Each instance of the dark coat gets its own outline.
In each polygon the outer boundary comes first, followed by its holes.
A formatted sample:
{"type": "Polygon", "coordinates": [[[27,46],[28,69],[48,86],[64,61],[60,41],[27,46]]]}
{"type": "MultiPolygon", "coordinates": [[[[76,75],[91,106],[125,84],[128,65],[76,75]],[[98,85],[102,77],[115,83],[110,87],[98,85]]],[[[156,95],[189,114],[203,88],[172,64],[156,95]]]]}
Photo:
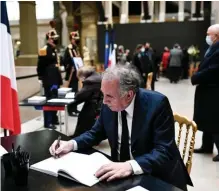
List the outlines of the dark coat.
{"type": "Polygon", "coordinates": [[[69,50],[72,52],[72,56],[75,57],[76,57],[75,53],[78,54],[78,51],[76,46],[71,44],[66,48],[63,59],[63,65],[65,66],[66,72],[65,80],[69,80],[71,73],[72,69],[72,67],[74,71],[73,71],[70,83],[69,82],[69,87],[73,89],[72,90],[73,92],[77,92],[78,90],[78,83],[77,72],[75,66],[74,61],[70,55],[69,50]]]}
{"type": "Polygon", "coordinates": [[[38,58],[37,71],[38,76],[39,80],[42,80],[43,85],[45,88],[54,85],[58,85],[58,86],[62,85],[62,79],[61,74],[58,67],[55,65],[58,63],[57,58],[57,53],[55,48],[54,48],[49,44],[47,44],[44,48],[40,49],[38,58]]]}
{"type": "MultiPolygon", "coordinates": [[[[134,159],[140,166],[145,174],[152,175],[180,188],[185,188],[186,184],[192,184],[192,183],[181,157],[175,142],[175,132],[173,114],[168,99],[162,94],[152,91],[148,91],[140,88],[136,95],[134,106],[131,140],[131,152],[134,159]]],[[[109,107],[105,105],[102,106],[100,116],[91,130],[74,139],[77,143],[78,149],[88,148],[98,144],[103,140],[108,139],[111,149],[111,154],[112,160],[116,161],[118,140],[118,113],[111,111],[109,107]]]]}
{"type": "Polygon", "coordinates": [[[148,56],[144,53],[135,53],[133,57],[133,61],[132,63],[138,70],[141,75],[143,75],[143,73],[148,74],[148,66],[150,61],[149,60],[148,56]]]}
{"type": "Polygon", "coordinates": [[[99,115],[101,106],[102,104],[102,94],[100,90],[101,86],[101,75],[95,72],[94,73],[86,78],[83,82],[83,86],[81,90],[77,93],[76,92],[75,98],[77,102],[77,104],[83,102],[85,102],[81,111],[78,117],[78,120],[74,136],[78,136],[86,131],[91,129],[91,128],[94,124],[98,115],[99,115]]]}
{"type": "Polygon", "coordinates": [[[219,120],[218,118],[219,98],[219,42],[211,46],[209,50],[209,51],[200,65],[199,68],[198,72],[193,75],[191,79],[191,81],[193,85],[197,85],[195,93],[194,116],[194,120],[197,124],[199,130],[212,133],[219,133],[219,128],[218,124],[219,120]]]}
{"type": "Polygon", "coordinates": [[[189,55],[186,48],[185,50],[184,48],[183,52],[182,63],[183,75],[183,79],[187,79],[188,77],[189,63],[189,55]]]}

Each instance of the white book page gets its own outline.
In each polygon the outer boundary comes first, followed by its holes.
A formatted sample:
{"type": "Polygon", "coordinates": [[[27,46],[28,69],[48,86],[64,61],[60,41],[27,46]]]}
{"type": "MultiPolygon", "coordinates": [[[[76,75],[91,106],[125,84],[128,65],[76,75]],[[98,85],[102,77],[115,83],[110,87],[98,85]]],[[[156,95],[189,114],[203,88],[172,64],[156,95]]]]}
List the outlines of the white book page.
{"type": "Polygon", "coordinates": [[[62,160],[61,162],[61,158],[56,159],[53,157],[51,157],[47,159],[37,163],[31,166],[30,169],[31,169],[42,172],[48,174],[52,175],[53,176],[58,176],[58,171],[61,166],[62,160]]]}
{"type": "Polygon", "coordinates": [[[5,148],[0,145],[0,157],[3,157],[1,156],[5,154],[8,153],[5,149],[5,148]]]}
{"type": "Polygon", "coordinates": [[[99,153],[94,153],[90,155],[81,154],[73,152],[71,152],[61,157],[55,160],[54,156],[35,164],[30,167],[31,169],[55,176],[58,176],[59,171],[61,176],[62,175],[62,171],[70,175],[68,176],[73,178],[70,179],[74,179],[79,182],[88,186],[92,186],[98,182],[99,182],[98,178],[95,177],[95,174],[98,169],[103,165],[112,162],[103,155],[99,153]]]}
{"type": "Polygon", "coordinates": [[[98,169],[103,165],[112,162],[103,155],[99,153],[94,153],[90,155],[89,156],[88,154],[86,158],[78,157],[79,158],[75,157],[72,161],[72,163],[71,167],[66,170],[66,172],[76,179],[79,182],[88,186],[92,186],[100,181],[95,176],[95,174],[98,169]]]}

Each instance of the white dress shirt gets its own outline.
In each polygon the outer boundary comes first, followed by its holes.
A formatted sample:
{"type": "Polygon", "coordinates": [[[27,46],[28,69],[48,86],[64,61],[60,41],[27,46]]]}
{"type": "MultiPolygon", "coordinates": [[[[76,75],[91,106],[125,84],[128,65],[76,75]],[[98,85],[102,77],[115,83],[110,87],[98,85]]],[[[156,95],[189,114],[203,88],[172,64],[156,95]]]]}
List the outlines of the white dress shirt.
{"type": "MultiPolygon", "coordinates": [[[[125,110],[127,112],[126,116],[127,120],[129,135],[129,146],[130,156],[131,160],[128,161],[132,167],[133,171],[134,174],[136,175],[143,174],[143,171],[138,163],[134,160],[131,152],[131,137],[132,127],[133,115],[134,109],[135,95],[134,97],[130,104],[125,110]]],[[[118,149],[117,151],[119,159],[120,157],[121,139],[122,131],[122,121],[121,112],[118,112],[118,149]]],[[[74,151],[75,150],[77,150],[77,142],[73,140],[74,151]]]]}

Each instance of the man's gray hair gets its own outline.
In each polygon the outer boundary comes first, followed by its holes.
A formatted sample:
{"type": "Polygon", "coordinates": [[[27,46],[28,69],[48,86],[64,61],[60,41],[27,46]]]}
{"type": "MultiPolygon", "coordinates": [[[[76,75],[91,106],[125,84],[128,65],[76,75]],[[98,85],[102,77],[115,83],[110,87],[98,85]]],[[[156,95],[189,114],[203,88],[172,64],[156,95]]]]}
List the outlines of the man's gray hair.
{"type": "Polygon", "coordinates": [[[131,64],[128,63],[124,65],[117,64],[116,66],[112,66],[106,69],[102,77],[103,80],[113,80],[117,79],[119,80],[120,90],[120,95],[122,96],[127,92],[131,90],[135,93],[138,91],[141,83],[141,78],[139,73],[135,67],[131,64]]]}

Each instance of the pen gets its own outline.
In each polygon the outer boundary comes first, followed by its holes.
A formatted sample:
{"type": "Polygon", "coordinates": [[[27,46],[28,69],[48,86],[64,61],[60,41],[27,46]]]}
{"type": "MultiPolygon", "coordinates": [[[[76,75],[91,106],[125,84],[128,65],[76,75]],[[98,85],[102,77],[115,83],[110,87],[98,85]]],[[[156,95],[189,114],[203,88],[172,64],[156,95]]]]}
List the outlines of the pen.
{"type": "MultiPolygon", "coordinates": [[[[55,150],[56,150],[60,147],[60,143],[61,137],[60,135],[57,140],[57,145],[56,143],[55,150]]],[[[55,158],[57,158],[59,156],[55,154],[55,158]]]]}

